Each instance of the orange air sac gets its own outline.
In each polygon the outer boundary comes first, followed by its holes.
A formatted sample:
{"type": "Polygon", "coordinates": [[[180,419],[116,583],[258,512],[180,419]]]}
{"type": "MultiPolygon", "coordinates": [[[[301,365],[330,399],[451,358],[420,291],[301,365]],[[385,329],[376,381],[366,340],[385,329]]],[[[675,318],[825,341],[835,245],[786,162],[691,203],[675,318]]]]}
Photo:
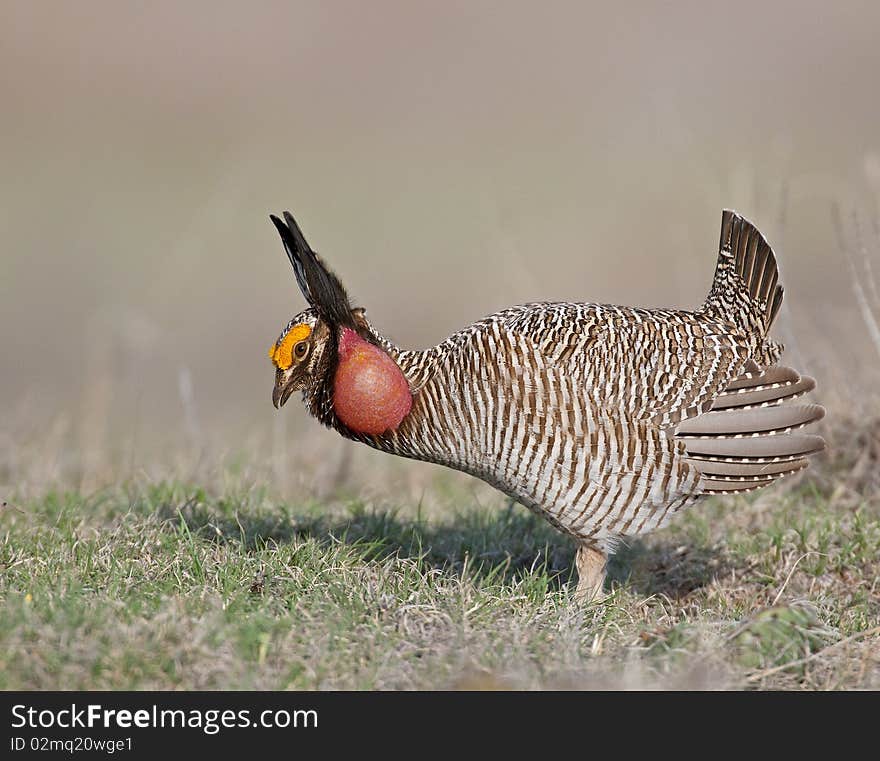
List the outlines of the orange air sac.
{"type": "Polygon", "coordinates": [[[363,434],[378,435],[397,428],[412,407],[412,398],[407,380],[398,366],[391,357],[378,347],[364,340],[354,330],[343,328],[339,344],[339,361],[334,380],[333,404],[336,415],[352,431],[363,434]]]}

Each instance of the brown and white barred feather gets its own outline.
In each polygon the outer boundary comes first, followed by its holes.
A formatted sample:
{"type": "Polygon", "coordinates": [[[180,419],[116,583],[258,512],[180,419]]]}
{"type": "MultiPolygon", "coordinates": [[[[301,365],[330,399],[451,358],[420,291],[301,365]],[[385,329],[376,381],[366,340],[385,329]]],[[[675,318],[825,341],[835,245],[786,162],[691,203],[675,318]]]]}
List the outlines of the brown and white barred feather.
{"type": "Polygon", "coordinates": [[[813,380],[775,364],[783,348],[767,337],[782,300],[774,254],[758,231],[734,212],[724,211],[716,277],[705,305],[697,311],[655,310],[578,303],[537,303],[510,308],[479,321],[427,351],[404,351],[373,331],[378,341],[400,365],[413,390],[413,410],[396,430],[380,437],[341,433],[397,455],[443,464],[479,477],[545,517],[559,529],[609,550],[620,537],[640,534],[663,525],[673,513],[703,495],[752,491],[807,466],[807,457],[824,448],[822,438],[798,432],[825,414],[818,404],[784,404],[814,388],[813,380]]]}

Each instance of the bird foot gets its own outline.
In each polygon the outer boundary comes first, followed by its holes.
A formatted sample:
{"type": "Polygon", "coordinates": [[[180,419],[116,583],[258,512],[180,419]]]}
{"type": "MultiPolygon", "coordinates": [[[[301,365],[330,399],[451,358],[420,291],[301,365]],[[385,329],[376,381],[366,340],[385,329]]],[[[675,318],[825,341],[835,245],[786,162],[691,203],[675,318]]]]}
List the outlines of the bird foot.
{"type": "Polygon", "coordinates": [[[579,545],[576,555],[576,565],[579,575],[579,579],[575,594],[575,599],[580,602],[590,602],[596,600],[602,592],[606,575],[607,555],[596,547],[595,545],[579,545]]]}

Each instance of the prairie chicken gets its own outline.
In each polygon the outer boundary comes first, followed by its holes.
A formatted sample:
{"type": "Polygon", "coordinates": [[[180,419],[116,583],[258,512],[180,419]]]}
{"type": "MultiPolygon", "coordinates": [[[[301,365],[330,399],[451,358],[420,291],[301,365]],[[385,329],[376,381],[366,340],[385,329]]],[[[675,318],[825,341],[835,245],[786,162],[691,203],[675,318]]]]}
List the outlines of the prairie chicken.
{"type": "Polygon", "coordinates": [[[312,250],[292,216],[272,217],[309,307],[291,319],[268,353],[276,369],[272,403],[279,409],[295,391],[302,391],[307,412],[345,437],[392,454],[445,465],[485,480],[577,540],[578,597],[591,599],[603,588],[607,556],[621,539],[662,527],[675,513],[703,496],[749,492],[807,467],[809,457],[824,448],[823,438],[799,430],[823,417],[824,409],[816,404],[783,404],[814,389],[814,380],[777,363],[783,348],[768,336],[784,295],[773,251],[758,230],[735,212],[724,210],[715,276],[705,304],[695,311],[632,308],[597,304],[539,302],[512,307],[482,319],[427,350],[402,350],[374,328],[362,308],[353,308],[341,283],[312,250]]]}

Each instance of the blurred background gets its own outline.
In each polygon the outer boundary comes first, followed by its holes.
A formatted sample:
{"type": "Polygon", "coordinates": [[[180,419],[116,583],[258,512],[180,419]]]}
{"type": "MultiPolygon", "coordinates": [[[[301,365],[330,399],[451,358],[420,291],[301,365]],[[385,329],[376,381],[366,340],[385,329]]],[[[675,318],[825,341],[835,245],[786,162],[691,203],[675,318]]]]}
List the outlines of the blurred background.
{"type": "Polygon", "coordinates": [[[721,208],[734,207],[757,223],[779,254],[787,297],[777,336],[788,344],[787,362],[817,376],[830,419],[875,414],[880,366],[880,303],[874,274],[880,275],[880,45],[880,4],[873,2],[620,3],[408,2],[32,2],[0,0],[0,488],[26,494],[64,485],[88,489],[142,476],[217,479],[245,470],[287,496],[323,491],[361,471],[379,494],[390,493],[396,478],[415,485],[437,473],[433,466],[398,462],[344,442],[313,422],[295,400],[278,414],[269,402],[274,372],[265,353],[289,318],[305,306],[268,215],[289,209],[377,326],[404,346],[427,346],[498,308],[533,300],[574,300],[691,308],[703,301],[714,269],[721,208]]]}

